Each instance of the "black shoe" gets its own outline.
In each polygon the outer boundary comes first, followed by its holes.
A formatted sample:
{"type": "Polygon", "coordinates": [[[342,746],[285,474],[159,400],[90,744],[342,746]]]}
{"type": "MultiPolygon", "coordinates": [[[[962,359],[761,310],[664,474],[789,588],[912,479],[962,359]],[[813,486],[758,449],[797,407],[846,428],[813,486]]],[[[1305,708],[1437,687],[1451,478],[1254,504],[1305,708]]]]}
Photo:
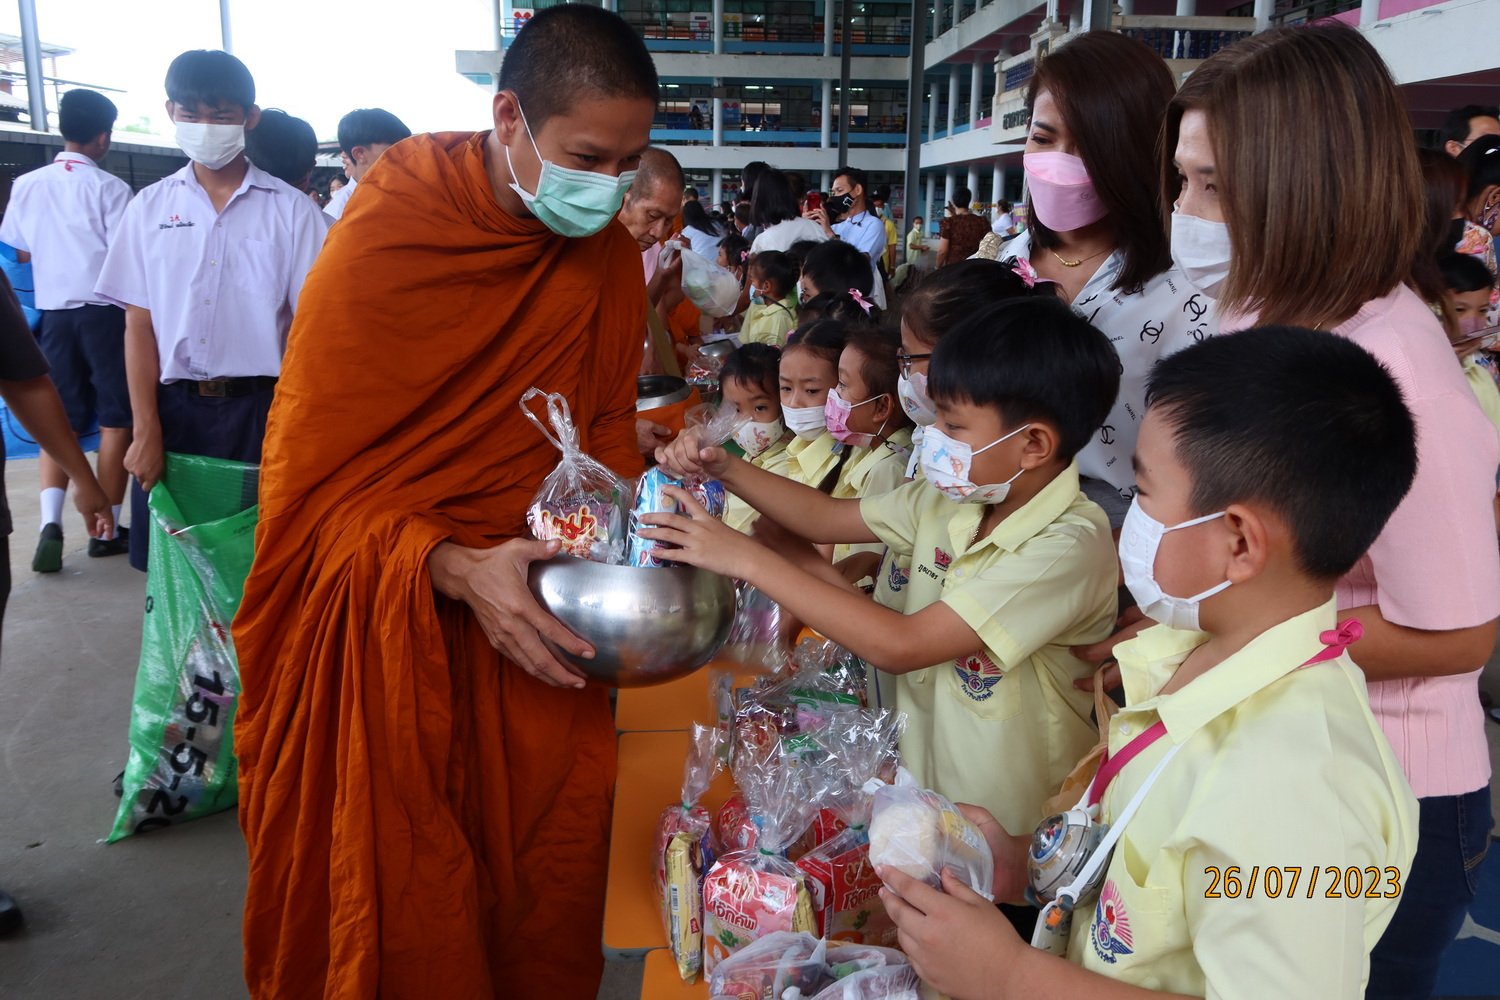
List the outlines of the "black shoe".
{"type": "Polygon", "coordinates": [[[3,891],[0,891],[0,936],[5,936],[19,929],[23,922],[22,912],[13,897],[3,891]]]}
{"type": "Polygon", "coordinates": [[[129,550],[129,529],[125,527],[117,527],[117,536],[113,539],[90,538],[87,553],[90,558],[100,558],[128,554],[129,550]]]}
{"type": "Polygon", "coordinates": [[[61,524],[50,523],[42,527],[37,548],[33,559],[32,568],[35,573],[58,573],[62,567],[63,533],[61,524]]]}

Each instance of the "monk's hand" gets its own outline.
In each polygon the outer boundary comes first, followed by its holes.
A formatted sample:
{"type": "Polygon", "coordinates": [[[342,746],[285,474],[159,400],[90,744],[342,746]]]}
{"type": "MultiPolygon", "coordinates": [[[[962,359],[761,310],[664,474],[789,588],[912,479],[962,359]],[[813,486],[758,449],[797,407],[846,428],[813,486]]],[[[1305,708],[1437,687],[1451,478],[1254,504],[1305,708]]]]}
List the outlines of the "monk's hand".
{"type": "Polygon", "coordinates": [[[648,526],[639,534],[671,547],[671,551],[662,553],[663,558],[708,570],[722,575],[749,578],[749,568],[758,554],[764,551],[763,546],[711,516],[685,488],[667,485],[663,490],[664,495],[676,501],[684,512],[680,514],[650,514],[640,519],[648,526]]]}
{"type": "Polygon", "coordinates": [[[659,448],[663,447],[671,440],[672,430],[668,427],[650,420],[637,418],[636,423],[636,431],[638,448],[642,456],[653,456],[659,448]]]}
{"type": "Polygon", "coordinates": [[[722,479],[731,465],[731,457],[723,447],[703,447],[698,429],[687,429],[670,443],[658,448],[656,454],[657,462],[671,475],[681,478],[693,476],[711,479],[722,479]]]}
{"type": "Polygon", "coordinates": [[[558,659],[542,641],[544,637],[563,650],[587,658],[595,655],[592,647],[567,629],[538,604],[527,586],[529,564],[556,555],[561,547],[558,541],[543,542],[527,539],[513,539],[493,548],[473,549],[445,542],[435,547],[427,562],[434,587],[445,596],[465,602],[473,611],[494,648],[531,675],[552,686],[583,688],[585,676],[576,668],[558,659]]]}
{"type": "Polygon", "coordinates": [[[1026,947],[996,906],[978,894],[949,870],[942,872],[943,891],[892,868],[882,868],[878,870],[884,884],[880,896],[898,930],[899,945],[924,983],[944,995],[959,1000],[976,1000],[1009,995],[1004,988],[1008,969],[1014,965],[1015,953],[1026,947]]]}

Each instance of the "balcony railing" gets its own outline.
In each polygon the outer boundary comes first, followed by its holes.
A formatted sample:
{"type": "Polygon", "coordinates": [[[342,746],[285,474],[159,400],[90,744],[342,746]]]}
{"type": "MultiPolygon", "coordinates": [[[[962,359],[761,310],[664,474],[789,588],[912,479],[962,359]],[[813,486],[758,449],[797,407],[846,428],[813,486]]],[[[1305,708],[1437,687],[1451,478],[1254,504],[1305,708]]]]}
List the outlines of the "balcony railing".
{"type": "MultiPolygon", "coordinates": [[[[723,126],[725,132],[807,132],[817,135],[822,131],[817,118],[794,118],[789,116],[742,114],[738,121],[726,120],[723,126]]],[[[855,116],[847,123],[850,133],[905,135],[906,119],[904,115],[885,116],[855,116]]],[[[659,112],[653,120],[652,128],[701,133],[706,137],[712,136],[712,120],[702,120],[687,114],[659,112]]],[[[834,136],[839,124],[836,120],[832,125],[834,136]]]]}
{"type": "Polygon", "coordinates": [[[1349,11],[1359,9],[1361,5],[1360,0],[1312,0],[1312,2],[1279,2],[1272,16],[1272,23],[1280,25],[1293,25],[1320,20],[1349,11]]]}

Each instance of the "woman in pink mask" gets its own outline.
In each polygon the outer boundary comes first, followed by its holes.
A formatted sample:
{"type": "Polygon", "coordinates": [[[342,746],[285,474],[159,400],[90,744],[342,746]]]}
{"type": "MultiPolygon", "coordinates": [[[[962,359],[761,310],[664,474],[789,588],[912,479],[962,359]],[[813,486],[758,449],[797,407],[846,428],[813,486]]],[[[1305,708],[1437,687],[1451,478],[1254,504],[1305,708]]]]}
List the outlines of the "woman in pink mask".
{"type": "Polygon", "coordinates": [[[1104,508],[1117,532],[1136,488],[1131,459],[1144,406],[1145,379],[1157,359],[1216,332],[1212,295],[1195,287],[1173,265],[1157,193],[1157,142],[1162,118],[1176,88],[1164,60],[1138,41],[1103,31],[1083,34],[1040,61],[1027,93],[1031,118],[1023,161],[1028,187],[1029,229],[990,257],[1028,259],[1039,278],[1056,283],[1073,308],[1111,338],[1121,358],[1122,378],[1115,406],[1096,438],[1078,456],[1084,491],[1104,508]]]}
{"type": "Polygon", "coordinates": [[[1332,330],[1364,347],[1393,374],[1418,426],[1418,468],[1413,486],[1364,559],[1338,585],[1339,617],[1360,620],[1364,636],[1348,650],[1367,678],[1370,703],[1421,805],[1418,849],[1394,918],[1372,953],[1367,998],[1426,998],[1433,992],[1441,954],[1458,932],[1474,893],[1491,826],[1489,757],[1477,681],[1494,647],[1500,610],[1500,557],[1486,540],[1494,529],[1492,503],[1500,445],[1461,373],[1438,318],[1412,287],[1412,263],[1423,237],[1423,185],[1405,105],[1380,57],[1360,33],[1340,25],[1268,31],[1207,60],[1172,102],[1164,132],[1163,202],[1174,203],[1174,256],[1180,233],[1201,249],[1217,245],[1222,268],[1223,330],[1279,323],[1332,330]],[[1317,136],[1318,142],[1287,144],[1290,135],[1317,136]]]}

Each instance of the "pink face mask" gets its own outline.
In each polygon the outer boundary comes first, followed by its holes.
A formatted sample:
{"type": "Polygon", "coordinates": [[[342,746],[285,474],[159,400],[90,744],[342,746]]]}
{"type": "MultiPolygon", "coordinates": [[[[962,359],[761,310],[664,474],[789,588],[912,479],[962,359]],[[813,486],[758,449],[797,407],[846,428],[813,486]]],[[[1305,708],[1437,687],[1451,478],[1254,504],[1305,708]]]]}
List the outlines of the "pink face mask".
{"type": "Polygon", "coordinates": [[[1083,228],[1100,220],[1107,214],[1107,209],[1098,197],[1083,161],[1075,155],[1057,152],[1024,153],[1023,164],[1036,217],[1044,226],[1055,232],[1069,232],[1083,228]]]}
{"type": "Polygon", "coordinates": [[[853,447],[863,447],[871,444],[877,435],[863,432],[856,432],[849,429],[847,422],[854,408],[865,405],[879,399],[881,394],[856,404],[851,404],[840,396],[836,389],[831,389],[828,394],[825,404],[826,425],[829,432],[836,440],[853,447]]]}

